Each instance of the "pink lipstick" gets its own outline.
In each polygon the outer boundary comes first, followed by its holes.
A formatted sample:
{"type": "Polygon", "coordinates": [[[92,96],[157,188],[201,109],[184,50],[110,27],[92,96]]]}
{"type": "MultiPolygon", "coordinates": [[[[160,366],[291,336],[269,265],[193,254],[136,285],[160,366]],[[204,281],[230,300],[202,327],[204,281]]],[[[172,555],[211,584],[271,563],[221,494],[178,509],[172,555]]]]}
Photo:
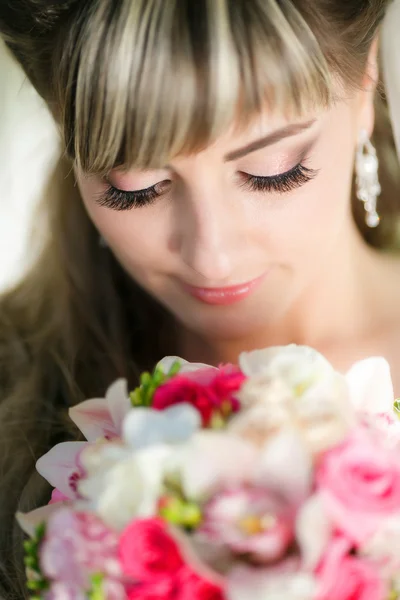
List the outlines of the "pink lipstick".
{"type": "Polygon", "coordinates": [[[265,274],[251,281],[230,287],[212,288],[204,288],[189,286],[185,284],[185,289],[195,298],[206,304],[224,306],[236,303],[248,297],[261,283],[265,276],[265,274]]]}

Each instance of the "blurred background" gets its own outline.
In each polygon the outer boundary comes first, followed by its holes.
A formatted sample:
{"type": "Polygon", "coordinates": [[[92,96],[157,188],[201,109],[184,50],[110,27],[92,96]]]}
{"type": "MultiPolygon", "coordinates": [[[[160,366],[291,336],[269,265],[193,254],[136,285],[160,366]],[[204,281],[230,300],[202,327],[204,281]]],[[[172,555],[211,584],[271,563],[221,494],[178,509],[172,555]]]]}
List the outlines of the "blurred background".
{"type": "MultiPolygon", "coordinates": [[[[0,41],[0,293],[18,280],[28,267],[33,258],[33,247],[38,248],[40,239],[31,244],[30,229],[35,223],[37,207],[42,196],[46,182],[60,153],[58,136],[55,126],[47,109],[1,40],[0,41]]],[[[45,233],[39,226],[35,232],[35,236],[43,237],[45,233]]]]}

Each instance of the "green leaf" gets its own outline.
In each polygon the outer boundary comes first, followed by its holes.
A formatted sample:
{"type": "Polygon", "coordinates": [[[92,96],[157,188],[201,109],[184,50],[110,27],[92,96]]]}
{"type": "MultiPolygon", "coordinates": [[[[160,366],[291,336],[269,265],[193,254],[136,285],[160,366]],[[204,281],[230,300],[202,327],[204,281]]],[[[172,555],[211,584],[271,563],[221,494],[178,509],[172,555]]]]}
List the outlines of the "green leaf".
{"type": "Polygon", "coordinates": [[[40,559],[39,561],[40,548],[46,532],[46,526],[43,522],[36,530],[32,539],[24,541],[24,548],[25,552],[24,561],[26,567],[27,583],[27,589],[35,594],[31,596],[31,600],[40,600],[41,594],[36,594],[39,592],[43,592],[49,588],[49,582],[42,574],[40,568],[40,559]]]}
{"type": "Polygon", "coordinates": [[[151,407],[154,395],[157,389],[173,377],[178,374],[181,367],[180,362],[174,362],[168,373],[164,373],[160,367],[156,366],[152,374],[145,372],[140,376],[140,384],[130,395],[131,402],[133,407],[151,407]]]}
{"type": "Polygon", "coordinates": [[[101,574],[96,574],[91,577],[92,587],[91,591],[90,591],[88,596],[89,600],[105,600],[103,588],[104,576],[101,574]]]}
{"type": "Polygon", "coordinates": [[[400,399],[398,399],[394,402],[393,407],[395,412],[398,418],[400,419],[400,399]]]}

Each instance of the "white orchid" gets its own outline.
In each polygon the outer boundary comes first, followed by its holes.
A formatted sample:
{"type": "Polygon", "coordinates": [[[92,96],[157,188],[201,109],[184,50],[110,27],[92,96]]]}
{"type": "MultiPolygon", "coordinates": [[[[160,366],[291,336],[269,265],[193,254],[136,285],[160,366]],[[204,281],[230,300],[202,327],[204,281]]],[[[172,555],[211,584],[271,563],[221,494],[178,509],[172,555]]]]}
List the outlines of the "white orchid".
{"type": "Polygon", "coordinates": [[[119,379],[112,384],[108,389],[104,398],[98,398],[87,400],[70,409],[69,414],[70,418],[78,427],[88,441],[95,441],[100,438],[112,439],[121,436],[123,423],[125,418],[132,408],[131,402],[129,397],[127,383],[126,379],[119,379]]]}

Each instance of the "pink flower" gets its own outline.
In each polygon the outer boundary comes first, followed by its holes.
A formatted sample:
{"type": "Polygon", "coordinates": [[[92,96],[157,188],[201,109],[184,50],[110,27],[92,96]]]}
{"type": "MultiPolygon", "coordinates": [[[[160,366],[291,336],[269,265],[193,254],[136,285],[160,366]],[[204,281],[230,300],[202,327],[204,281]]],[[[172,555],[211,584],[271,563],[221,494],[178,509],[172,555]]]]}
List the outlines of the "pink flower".
{"type": "Polygon", "coordinates": [[[235,395],[245,380],[245,376],[236,368],[232,366],[227,366],[217,370],[212,368],[201,369],[182,375],[178,375],[159,387],[154,394],[152,409],[163,410],[173,405],[181,403],[187,403],[195,407],[201,414],[204,427],[208,427],[211,423],[213,416],[219,413],[224,417],[239,411],[240,405],[235,395]]]}
{"type": "Polygon", "coordinates": [[[44,600],[86,600],[87,597],[86,594],[79,586],[72,583],[56,582],[50,586],[50,589],[45,593],[44,600]]]}
{"type": "Polygon", "coordinates": [[[71,498],[69,498],[57,489],[54,489],[52,493],[51,499],[49,503],[50,504],[54,504],[67,501],[71,498]]]}
{"type": "Polygon", "coordinates": [[[100,438],[112,439],[121,436],[122,432],[122,425],[125,417],[132,408],[131,402],[129,397],[126,380],[120,379],[112,384],[107,390],[105,398],[99,398],[87,400],[71,408],[69,412],[70,417],[84,435],[88,441],[95,441],[100,438]]]}
{"type": "Polygon", "coordinates": [[[345,442],[324,455],[316,474],[317,487],[328,516],[336,527],[357,545],[365,543],[377,531],[383,520],[400,512],[400,464],[397,457],[386,448],[379,444],[375,438],[368,435],[366,431],[360,430],[345,442]]]}
{"type": "Polygon", "coordinates": [[[123,421],[132,408],[127,390],[127,384],[125,380],[121,379],[113,383],[107,391],[105,398],[88,400],[70,409],[69,416],[85,436],[88,442],[69,442],[58,444],[37,461],[36,467],[38,471],[55,489],[54,493],[50,502],[53,503],[65,500],[72,500],[78,497],[77,488],[80,480],[84,474],[80,461],[80,455],[83,449],[88,446],[90,442],[95,442],[99,439],[105,439],[109,440],[121,437],[123,421]]]}
{"type": "Polygon", "coordinates": [[[179,572],[178,583],[179,594],[178,592],[177,600],[224,600],[225,597],[222,590],[221,586],[200,576],[189,568],[184,568],[179,572]]]}
{"type": "Polygon", "coordinates": [[[140,582],[151,580],[161,577],[169,578],[177,573],[184,563],[182,556],[176,543],[168,533],[166,524],[159,518],[134,520],[122,533],[119,542],[119,553],[120,563],[124,574],[140,582]]]}
{"type": "Polygon", "coordinates": [[[352,545],[345,539],[340,537],[333,539],[316,573],[318,582],[318,588],[316,600],[358,600],[385,600],[388,595],[388,590],[374,564],[349,554],[352,545]]]}
{"type": "Polygon", "coordinates": [[[84,474],[80,461],[81,452],[90,444],[87,442],[67,442],[58,444],[36,462],[36,470],[56,489],[52,498],[51,502],[61,501],[63,499],[67,499],[72,500],[78,497],[77,489],[78,483],[84,474]]]}
{"type": "Polygon", "coordinates": [[[52,581],[83,590],[90,590],[90,575],[102,573],[109,579],[118,579],[121,574],[118,559],[118,542],[117,535],[103,524],[95,515],[83,512],[77,513],[68,508],[62,508],[54,513],[48,520],[45,538],[41,548],[40,563],[43,574],[52,581]]]}
{"type": "Polygon", "coordinates": [[[362,424],[370,433],[372,435],[379,437],[379,441],[390,450],[396,452],[400,450],[400,421],[393,413],[385,412],[383,413],[360,413],[360,419],[362,424]]]}
{"type": "Polygon", "coordinates": [[[294,524],[295,510],[284,499],[273,495],[266,488],[243,486],[238,488],[227,490],[217,494],[205,508],[203,524],[198,531],[199,536],[207,541],[218,545],[222,544],[227,546],[233,553],[247,555],[257,562],[264,563],[275,561],[281,558],[294,538],[294,524]]]}
{"type": "Polygon", "coordinates": [[[119,544],[119,556],[124,574],[135,581],[128,593],[129,600],[158,600],[162,598],[166,600],[223,600],[222,590],[220,585],[195,572],[185,561],[177,542],[168,532],[166,523],[157,518],[133,521],[122,533],[119,544]]]}

